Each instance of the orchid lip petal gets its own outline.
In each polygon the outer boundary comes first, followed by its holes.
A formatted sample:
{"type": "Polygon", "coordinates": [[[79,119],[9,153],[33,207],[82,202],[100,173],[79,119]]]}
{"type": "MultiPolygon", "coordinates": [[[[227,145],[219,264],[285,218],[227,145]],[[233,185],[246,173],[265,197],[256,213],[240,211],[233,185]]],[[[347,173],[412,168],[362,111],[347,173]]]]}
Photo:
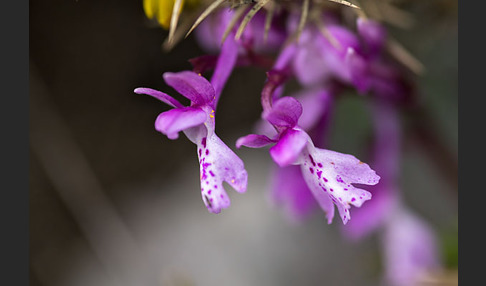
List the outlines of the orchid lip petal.
{"type": "Polygon", "coordinates": [[[173,88],[182,95],[190,100],[195,105],[203,105],[207,104],[213,100],[215,96],[215,91],[213,87],[209,81],[203,77],[191,71],[184,71],[176,73],[167,72],[163,74],[164,79],[167,84],[173,88]]]}
{"type": "Polygon", "coordinates": [[[198,155],[200,166],[201,192],[203,201],[210,212],[215,213],[219,213],[223,209],[229,207],[230,201],[228,196],[223,186],[223,182],[226,182],[238,192],[245,193],[247,186],[247,173],[244,167],[243,161],[226,145],[219,138],[215,133],[210,136],[201,138],[197,143],[198,149],[198,155]]]}
{"type": "Polygon", "coordinates": [[[161,113],[157,118],[155,122],[155,126],[156,130],[168,136],[168,138],[173,140],[178,138],[178,132],[182,131],[189,128],[200,125],[206,121],[207,115],[203,110],[197,108],[188,107],[184,108],[180,108],[174,109],[161,113]]]}
{"type": "Polygon", "coordinates": [[[299,158],[302,151],[307,144],[308,136],[305,132],[298,130],[294,129],[290,129],[283,132],[277,144],[270,148],[270,154],[274,161],[281,167],[297,163],[297,159],[299,158]]]}
{"type": "Polygon", "coordinates": [[[149,88],[145,88],[141,87],[142,88],[136,88],[133,93],[141,94],[145,94],[153,97],[163,102],[172,107],[177,108],[183,108],[184,106],[178,101],[172,97],[160,91],[149,88]]]}
{"type": "Polygon", "coordinates": [[[324,200],[325,195],[336,205],[344,225],[351,219],[349,210],[351,206],[360,207],[365,201],[370,200],[372,196],[370,192],[356,187],[352,184],[360,184],[373,185],[377,184],[380,178],[369,166],[353,156],[323,149],[319,149],[309,144],[308,148],[302,153],[302,160],[301,169],[306,180],[311,190],[321,204],[326,206],[325,212],[329,212],[328,201],[324,200]]]}

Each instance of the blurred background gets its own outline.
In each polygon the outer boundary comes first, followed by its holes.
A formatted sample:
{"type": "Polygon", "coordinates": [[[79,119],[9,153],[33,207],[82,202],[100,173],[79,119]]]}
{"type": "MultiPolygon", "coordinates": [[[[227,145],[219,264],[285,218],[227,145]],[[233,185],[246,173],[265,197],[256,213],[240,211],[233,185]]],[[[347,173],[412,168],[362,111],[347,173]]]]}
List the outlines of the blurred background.
{"type": "MultiPolygon", "coordinates": [[[[309,220],[299,224],[289,222],[282,211],[269,203],[267,190],[270,161],[267,150],[243,149],[235,151],[244,161],[249,174],[248,193],[239,194],[227,188],[233,205],[218,215],[209,214],[199,196],[199,170],[195,146],[184,138],[173,141],[154,130],[154,119],[168,108],[152,98],[134,94],[132,89],[143,86],[171,92],[162,79],[163,72],[191,69],[188,59],[204,54],[191,36],[167,54],[160,48],[168,32],[154,26],[145,18],[141,1],[73,1],[30,0],[30,17],[30,156],[29,173],[30,195],[30,279],[33,286],[84,285],[376,285],[380,282],[381,260],[376,235],[355,244],[342,238],[338,219],[328,226],[322,212],[318,212],[309,220]]],[[[445,149],[457,160],[458,124],[458,62],[457,1],[396,1],[414,16],[414,24],[408,29],[391,27],[390,33],[424,64],[426,71],[418,80],[427,112],[434,122],[434,130],[445,149]]],[[[405,142],[400,185],[410,208],[434,227],[440,238],[444,263],[453,273],[457,266],[457,181],[456,166],[443,167],[429,154],[430,150],[415,142],[405,142]]],[[[259,94],[265,79],[265,71],[254,68],[239,68],[231,77],[219,103],[217,133],[231,148],[237,137],[250,133],[261,111],[259,94]]],[[[362,98],[350,97],[339,102],[333,129],[346,130],[332,135],[333,150],[363,156],[371,128],[362,98]]]]}

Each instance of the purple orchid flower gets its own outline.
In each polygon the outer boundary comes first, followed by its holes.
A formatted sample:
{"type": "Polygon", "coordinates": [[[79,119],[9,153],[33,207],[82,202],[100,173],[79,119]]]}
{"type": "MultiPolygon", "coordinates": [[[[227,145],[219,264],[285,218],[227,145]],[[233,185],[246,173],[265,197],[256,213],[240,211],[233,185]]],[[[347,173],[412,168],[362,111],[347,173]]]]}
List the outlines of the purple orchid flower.
{"type": "Polygon", "coordinates": [[[384,248],[383,255],[385,270],[384,281],[386,285],[397,286],[407,286],[422,285],[428,275],[441,270],[440,257],[438,247],[438,241],[433,230],[425,221],[414,215],[411,211],[400,205],[397,205],[389,216],[384,232],[382,244],[384,248]]]}
{"type": "MultiPolygon", "coordinates": [[[[264,39],[265,15],[264,11],[260,11],[251,20],[246,27],[240,39],[239,43],[242,48],[246,48],[258,53],[264,53],[273,52],[281,46],[285,40],[286,34],[285,30],[279,25],[280,17],[274,17],[266,40],[264,39]]],[[[196,31],[196,39],[203,49],[210,52],[218,52],[221,47],[221,41],[226,28],[230,23],[235,14],[234,10],[221,9],[213,13],[201,23],[196,31]]],[[[240,20],[235,26],[230,34],[227,38],[233,38],[239,25],[240,20]]],[[[239,52],[244,52],[241,48],[239,52]]]]}
{"type": "Polygon", "coordinates": [[[291,97],[282,97],[275,102],[271,109],[264,110],[263,117],[273,125],[279,134],[271,139],[264,135],[251,134],[238,139],[236,143],[237,148],[244,146],[252,148],[259,148],[274,143],[276,144],[269,149],[272,158],[279,166],[300,165],[304,179],[320,206],[325,211],[329,223],[331,223],[334,216],[334,203],[337,207],[344,225],[350,220],[350,204],[358,207],[371,198],[371,193],[356,187],[352,184],[360,184],[373,185],[377,184],[380,178],[370,167],[353,156],[315,147],[309,135],[297,125],[298,120],[302,113],[302,105],[295,99],[291,97]]]}
{"type": "MultiPolygon", "coordinates": [[[[335,21],[324,18],[325,26],[325,32],[313,25],[307,25],[302,32],[299,42],[293,43],[285,48],[277,60],[275,68],[281,70],[289,68],[302,86],[314,86],[334,80],[355,87],[360,94],[370,93],[385,98],[392,98],[396,100],[404,100],[410,93],[410,88],[399,69],[383,60],[382,53],[387,37],[384,27],[378,22],[368,19],[357,18],[357,34],[335,21]]],[[[296,29],[297,20],[291,17],[289,21],[288,29],[290,33],[296,29]]]]}
{"type": "Polygon", "coordinates": [[[210,212],[217,213],[230,206],[230,200],[223,187],[224,180],[237,191],[241,193],[246,192],[247,182],[247,172],[241,159],[228,147],[221,140],[215,133],[215,109],[224,86],[236,63],[237,53],[235,40],[229,39],[223,46],[221,53],[217,61],[216,67],[210,82],[202,76],[191,71],[184,71],[176,73],[167,72],[163,76],[166,83],[182,95],[191,101],[191,105],[186,107],[170,96],[162,92],[148,88],[136,88],[134,93],[150,95],[174,108],[160,114],[155,121],[156,130],[166,135],[170,139],[177,139],[180,131],[184,132],[188,139],[197,145],[200,168],[201,190],[202,199],[210,212]]]}
{"type": "MultiPolygon", "coordinates": [[[[311,215],[318,206],[312,193],[305,181],[299,166],[293,165],[282,167],[275,165],[272,168],[270,187],[270,199],[272,203],[278,206],[283,206],[288,219],[293,222],[301,222],[311,215]]],[[[310,130],[319,125],[319,119],[326,120],[331,109],[332,94],[327,88],[321,87],[313,88],[305,89],[294,94],[292,96],[301,102],[303,109],[302,115],[299,119],[299,126],[305,130],[310,130]]],[[[275,130],[271,124],[265,120],[261,120],[257,126],[257,133],[266,135],[268,137],[273,137],[277,135],[275,130]]]]}
{"type": "MultiPolygon", "coordinates": [[[[362,45],[359,38],[351,31],[326,17],[324,21],[326,24],[325,32],[314,25],[307,25],[302,32],[298,42],[290,45],[284,50],[287,55],[283,57],[278,65],[281,67],[290,66],[299,82],[305,86],[311,86],[336,79],[344,83],[354,85],[360,92],[364,92],[368,88],[366,81],[363,80],[367,62],[362,56],[362,45]]],[[[288,30],[290,34],[297,29],[298,18],[290,16],[288,23],[288,30]]]]}

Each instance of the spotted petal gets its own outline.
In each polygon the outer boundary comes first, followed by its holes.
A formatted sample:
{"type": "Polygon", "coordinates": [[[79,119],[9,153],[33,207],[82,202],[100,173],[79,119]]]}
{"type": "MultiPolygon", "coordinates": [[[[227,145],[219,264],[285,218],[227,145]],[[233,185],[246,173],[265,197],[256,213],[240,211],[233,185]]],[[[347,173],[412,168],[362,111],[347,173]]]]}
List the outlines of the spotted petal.
{"type": "Polygon", "coordinates": [[[178,133],[189,128],[197,126],[205,122],[207,117],[206,112],[198,108],[187,107],[185,108],[180,108],[174,109],[161,113],[157,118],[155,122],[155,129],[160,132],[168,136],[168,138],[173,140],[178,138],[178,133]]]}
{"type": "Polygon", "coordinates": [[[321,204],[324,204],[328,217],[328,222],[332,221],[332,216],[329,212],[328,202],[324,198],[324,193],[336,206],[345,225],[350,218],[350,214],[348,210],[351,204],[359,208],[365,201],[371,199],[371,194],[367,191],[357,188],[351,184],[355,183],[373,185],[377,184],[380,178],[370,167],[353,156],[323,149],[316,148],[309,143],[308,147],[302,153],[302,161],[301,168],[305,179],[311,190],[321,204]]]}
{"type": "Polygon", "coordinates": [[[191,71],[184,71],[176,73],[168,72],[163,74],[164,79],[167,84],[173,88],[182,95],[192,101],[194,105],[203,105],[208,103],[212,101],[215,96],[215,91],[212,85],[206,78],[191,71]]]}
{"type": "Polygon", "coordinates": [[[197,143],[200,167],[201,189],[202,198],[209,211],[213,213],[219,213],[223,209],[229,207],[230,200],[223,186],[223,180],[231,186],[237,191],[241,193],[245,192],[247,187],[247,172],[241,159],[214,134],[210,136],[201,138],[197,143]]]}

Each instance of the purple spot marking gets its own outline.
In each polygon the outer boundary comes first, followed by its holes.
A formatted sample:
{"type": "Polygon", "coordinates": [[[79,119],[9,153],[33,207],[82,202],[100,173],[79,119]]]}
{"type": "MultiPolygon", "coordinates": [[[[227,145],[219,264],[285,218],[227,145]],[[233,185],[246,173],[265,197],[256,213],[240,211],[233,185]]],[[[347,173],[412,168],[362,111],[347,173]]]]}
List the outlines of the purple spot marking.
{"type": "Polygon", "coordinates": [[[351,200],[351,202],[355,202],[353,201],[357,200],[353,197],[351,200]]]}
{"type": "Polygon", "coordinates": [[[316,164],[312,156],[309,154],[309,159],[310,159],[313,166],[316,166],[316,164]]]}
{"type": "Polygon", "coordinates": [[[216,175],[210,170],[209,172],[212,177],[214,177],[216,175]]]}
{"type": "Polygon", "coordinates": [[[323,179],[325,182],[329,182],[328,181],[324,176],[323,179]]]}
{"type": "Polygon", "coordinates": [[[201,143],[205,149],[206,147],[206,137],[205,137],[203,138],[202,139],[201,143]]]}
{"type": "Polygon", "coordinates": [[[344,187],[344,191],[347,191],[349,189],[345,188],[344,187]]]}
{"type": "Polygon", "coordinates": [[[319,168],[322,168],[324,166],[320,163],[317,164],[319,168]]]}
{"type": "Polygon", "coordinates": [[[341,183],[345,183],[344,182],[340,176],[338,175],[336,178],[337,181],[341,183]]]}
{"type": "Polygon", "coordinates": [[[332,193],[334,191],[331,187],[330,190],[332,193]]]}
{"type": "Polygon", "coordinates": [[[206,150],[205,154],[208,155],[209,153],[209,149],[206,149],[206,150]]]}
{"type": "Polygon", "coordinates": [[[224,195],[222,194],[219,196],[222,198],[224,198],[224,195]]]}
{"type": "Polygon", "coordinates": [[[208,190],[208,195],[210,195],[212,191],[213,190],[208,190]]]}
{"type": "Polygon", "coordinates": [[[217,189],[217,185],[214,185],[214,188],[217,189]]]}
{"type": "Polygon", "coordinates": [[[321,188],[325,191],[323,192],[327,192],[327,189],[324,187],[321,188]]]}
{"type": "Polygon", "coordinates": [[[321,178],[322,171],[317,171],[316,173],[319,179],[321,178]]]}
{"type": "Polygon", "coordinates": [[[314,173],[314,170],[311,166],[309,169],[312,174],[314,173]]]}
{"type": "Polygon", "coordinates": [[[342,201],[342,199],[343,198],[339,197],[339,200],[342,201]]]}
{"type": "Polygon", "coordinates": [[[202,149],[198,149],[200,150],[197,152],[199,152],[199,156],[203,155],[202,154],[202,149]]]}
{"type": "Polygon", "coordinates": [[[210,163],[204,163],[202,164],[204,169],[205,168],[206,168],[212,164],[210,163]]]}

